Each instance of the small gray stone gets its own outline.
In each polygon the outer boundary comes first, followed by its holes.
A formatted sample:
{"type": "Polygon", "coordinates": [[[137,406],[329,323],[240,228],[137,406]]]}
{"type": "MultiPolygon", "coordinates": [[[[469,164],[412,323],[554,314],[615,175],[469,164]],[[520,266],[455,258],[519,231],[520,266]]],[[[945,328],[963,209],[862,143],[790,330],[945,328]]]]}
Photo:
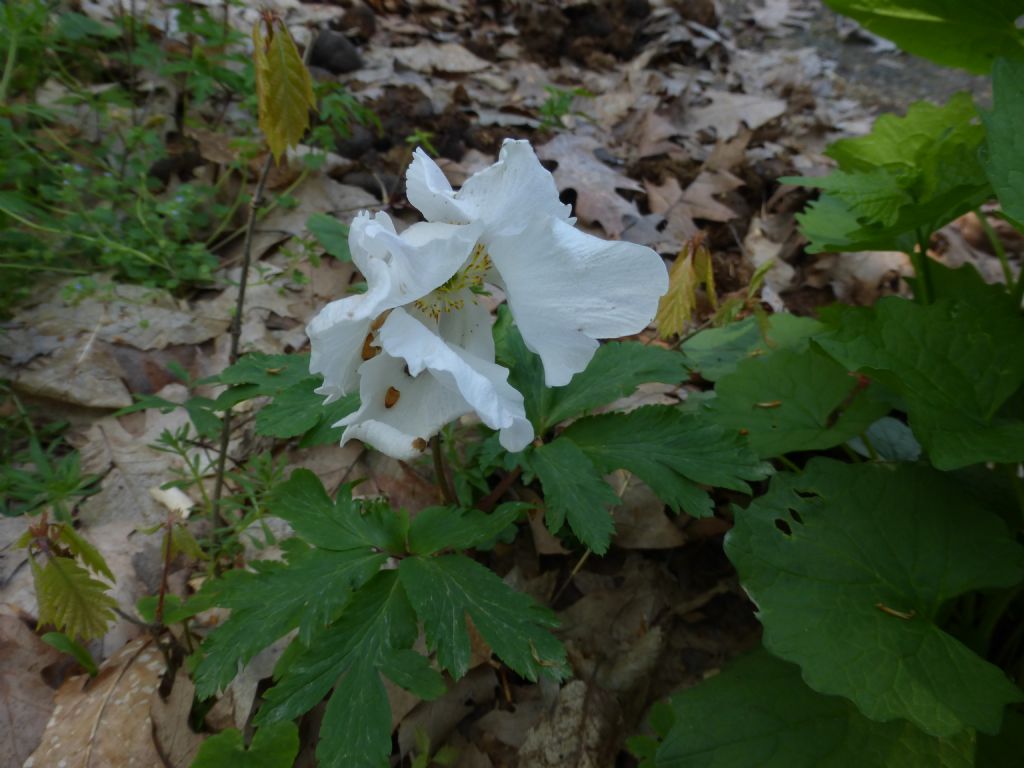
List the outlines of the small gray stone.
{"type": "Polygon", "coordinates": [[[359,54],[355,47],[344,35],[327,29],[318,35],[311,53],[310,64],[327,70],[334,74],[342,74],[354,71],[362,67],[363,63],[359,54]]]}

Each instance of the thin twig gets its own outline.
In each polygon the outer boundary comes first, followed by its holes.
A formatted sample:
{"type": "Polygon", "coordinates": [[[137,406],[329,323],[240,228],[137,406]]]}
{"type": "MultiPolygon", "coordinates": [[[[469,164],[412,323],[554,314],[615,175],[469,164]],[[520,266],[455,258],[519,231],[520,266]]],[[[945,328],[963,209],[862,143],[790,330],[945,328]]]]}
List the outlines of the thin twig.
{"type": "MultiPolygon", "coordinates": [[[[258,210],[262,202],[262,198],[273,159],[272,154],[268,152],[258,178],[256,188],[250,201],[248,218],[243,249],[243,258],[234,315],[231,326],[231,342],[229,356],[229,364],[234,364],[238,358],[246,289],[252,254],[252,244],[258,210]]],[[[211,514],[214,530],[220,524],[228,523],[221,516],[221,507],[228,450],[231,431],[232,409],[228,408],[224,415],[220,441],[211,514]]]]}
{"type": "Polygon", "coordinates": [[[444,500],[448,505],[458,506],[458,501],[454,492],[447,474],[442,453],[441,446],[440,437],[436,434],[431,440],[431,445],[436,482],[444,500]]]}
{"type": "Polygon", "coordinates": [[[504,475],[492,491],[477,504],[476,508],[484,512],[490,512],[508,490],[522,474],[522,468],[517,466],[514,470],[504,475]]]}

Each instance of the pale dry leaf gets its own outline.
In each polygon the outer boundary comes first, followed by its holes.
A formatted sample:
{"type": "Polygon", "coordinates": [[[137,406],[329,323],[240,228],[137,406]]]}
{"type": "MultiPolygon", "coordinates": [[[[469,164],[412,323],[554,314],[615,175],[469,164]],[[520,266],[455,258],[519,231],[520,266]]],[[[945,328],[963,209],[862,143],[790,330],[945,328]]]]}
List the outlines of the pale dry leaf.
{"type": "Polygon", "coordinates": [[[152,738],[155,749],[162,759],[162,765],[171,768],[190,768],[204,738],[192,730],[189,724],[189,720],[195,695],[195,687],[184,667],[178,669],[171,690],[165,700],[158,689],[151,694],[149,703],[150,715],[152,723],[152,738]]]}
{"type": "Polygon", "coordinates": [[[478,72],[488,68],[490,64],[457,43],[436,43],[429,41],[423,41],[413,46],[391,49],[392,56],[404,66],[422,73],[468,74],[478,72]]]}
{"type": "Polygon", "coordinates": [[[46,682],[41,674],[43,669],[61,658],[61,654],[45,643],[17,617],[4,613],[0,613],[0,677],[0,755],[7,755],[1,761],[10,760],[9,765],[20,766],[37,747],[54,707],[54,691],[46,682]]]}
{"type": "Polygon", "coordinates": [[[631,477],[629,483],[621,497],[621,503],[613,509],[615,524],[614,544],[621,549],[669,549],[682,546],[687,539],[666,513],[665,505],[647,485],[631,477]]]}
{"type": "Polygon", "coordinates": [[[123,380],[120,367],[107,345],[92,338],[82,338],[76,344],[61,349],[45,357],[37,358],[15,372],[14,379],[17,388],[28,394],[91,408],[113,409],[125,407],[132,404],[133,400],[123,380]]]}
{"type": "Polygon", "coordinates": [[[640,212],[635,203],[620,196],[616,190],[643,191],[643,187],[637,182],[598,159],[594,151],[603,147],[594,137],[575,134],[563,133],[536,149],[541,160],[553,161],[558,164],[553,174],[559,190],[574,189],[577,195],[574,211],[580,220],[588,224],[598,223],[609,237],[615,239],[621,235],[627,223],[640,218],[640,212]]]}
{"type": "Polygon", "coordinates": [[[126,768],[150,768],[163,764],[153,742],[150,703],[165,669],[162,657],[149,638],[141,638],[126,645],[103,664],[94,679],[84,675],[68,679],[56,693],[54,709],[39,746],[25,764],[26,768],[41,768],[60,765],[66,768],[106,768],[111,765],[126,768]]]}
{"type": "Polygon", "coordinates": [[[765,277],[765,284],[778,294],[793,286],[796,275],[794,268],[780,258],[786,243],[773,240],[767,230],[765,219],[756,215],[751,221],[749,229],[743,241],[743,253],[745,259],[755,270],[770,260],[774,262],[765,277]]]}
{"type": "Polygon", "coordinates": [[[621,708],[614,696],[581,680],[572,680],[560,690],[555,708],[528,733],[519,752],[517,764],[518,768],[563,768],[568,764],[577,768],[606,768],[614,763],[618,740],[617,735],[623,727],[621,708]]]}
{"type": "Polygon", "coordinates": [[[736,136],[742,124],[751,129],[756,129],[785,113],[787,105],[783,100],[716,90],[704,91],[703,96],[711,100],[709,104],[693,108],[687,113],[683,127],[687,132],[713,130],[719,140],[727,140],[736,136]]]}

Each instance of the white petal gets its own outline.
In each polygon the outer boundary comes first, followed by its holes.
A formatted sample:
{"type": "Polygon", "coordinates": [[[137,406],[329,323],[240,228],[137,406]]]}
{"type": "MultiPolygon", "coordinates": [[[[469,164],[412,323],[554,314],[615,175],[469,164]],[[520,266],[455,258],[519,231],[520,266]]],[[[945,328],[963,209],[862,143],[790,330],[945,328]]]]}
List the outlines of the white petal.
{"type": "Polygon", "coordinates": [[[455,198],[455,194],[449,182],[437,164],[421,149],[417,148],[413,156],[413,160],[406,172],[406,194],[409,201],[416,208],[431,222],[445,222],[453,224],[464,224],[470,221],[471,217],[462,207],[455,198]]]}
{"type": "Polygon", "coordinates": [[[659,255],[647,247],[619,241],[605,241],[582,232],[562,220],[535,220],[520,236],[499,238],[489,244],[488,250],[502,281],[513,316],[527,346],[542,358],[547,386],[566,385],[575,374],[585,369],[597,348],[596,339],[615,338],[639,332],[648,325],[656,313],[659,299],[668,289],[667,269],[659,255]]]}
{"type": "Polygon", "coordinates": [[[492,318],[488,310],[476,302],[472,293],[464,290],[455,298],[462,298],[464,302],[464,309],[454,312],[441,313],[438,324],[438,334],[450,344],[456,345],[473,356],[482,360],[495,360],[495,346],[491,328],[492,318]]]}
{"type": "Polygon", "coordinates": [[[520,232],[532,221],[539,217],[553,217],[560,220],[569,220],[572,207],[561,203],[553,176],[541,164],[528,141],[522,140],[506,140],[500,152],[498,162],[469,178],[455,196],[460,208],[476,220],[482,221],[486,228],[485,238],[520,232]]]}
{"type": "Polygon", "coordinates": [[[416,224],[398,236],[389,217],[382,213],[372,217],[364,213],[356,217],[350,231],[350,245],[353,257],[367,281],[367,293],[329,303],[306,327],[311,343],[310,371],[324,374],[324,384],[316,391],[328,396],[328,403],[352,391],[357,383],[356,370],[362,362],[363,345],[373,320],[383,312],[419,299],[443,284],[462,266],[476,242],[479,227],[438,224],[416,224]]]}
{"type": "Polygon", "coordinates": [[[359,371],[361,407],[334,426],[346,426],[342,439],[342,445],[352,439],[362,440],[381,452],[398,459],[410,459],[420,454],[427,441],[449,422],[469,412],[471,408],[456,392],[446,387],[427,373],[414,378],[405,373],[405,361],[381,354],[362,365],[359,371]],[[389,408],[386,401],[390,387],[399,393],[396,400],[389,408]]]}
{"type": "Polygon", "coordinates": [[[382,326],[379,337],[383,348],[388,355],[405,359],[410,375],[416,376],[425,370],[448,388],[458,392],[485,424],[493,429],[502,430],[502,445],[508,440],[513,447],[508,450],[521,450],[533,436],[532,428],[526,418],[522,395],[508,383],[508,370],[492,362],[475,356],[461,348],[450,344],[402,309],[396,309],[382,326]]]}

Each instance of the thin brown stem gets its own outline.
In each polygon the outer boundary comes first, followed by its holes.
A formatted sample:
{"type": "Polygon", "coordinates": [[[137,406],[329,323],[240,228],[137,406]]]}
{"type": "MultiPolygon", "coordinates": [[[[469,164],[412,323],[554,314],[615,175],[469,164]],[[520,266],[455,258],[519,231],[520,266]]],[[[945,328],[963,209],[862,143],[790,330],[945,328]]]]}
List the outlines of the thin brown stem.
{"type": "Polygon", "coordinates": [[[431,444],[433,463],[436,479],[436,483],[445,502],[450,505],[458,506],[458,501],[450,482],[446,469],[443,457],[440,437],[436,434],[431,440],[431,444]]]}
{"type": "Polygon", "coordinates": [[[477,504],[476,508],[484,512],[490,512],[498,502],[521,475],[522,471],[521,467],[516,467],[514,470],[504,475],[492,491],[477,504]]]}

